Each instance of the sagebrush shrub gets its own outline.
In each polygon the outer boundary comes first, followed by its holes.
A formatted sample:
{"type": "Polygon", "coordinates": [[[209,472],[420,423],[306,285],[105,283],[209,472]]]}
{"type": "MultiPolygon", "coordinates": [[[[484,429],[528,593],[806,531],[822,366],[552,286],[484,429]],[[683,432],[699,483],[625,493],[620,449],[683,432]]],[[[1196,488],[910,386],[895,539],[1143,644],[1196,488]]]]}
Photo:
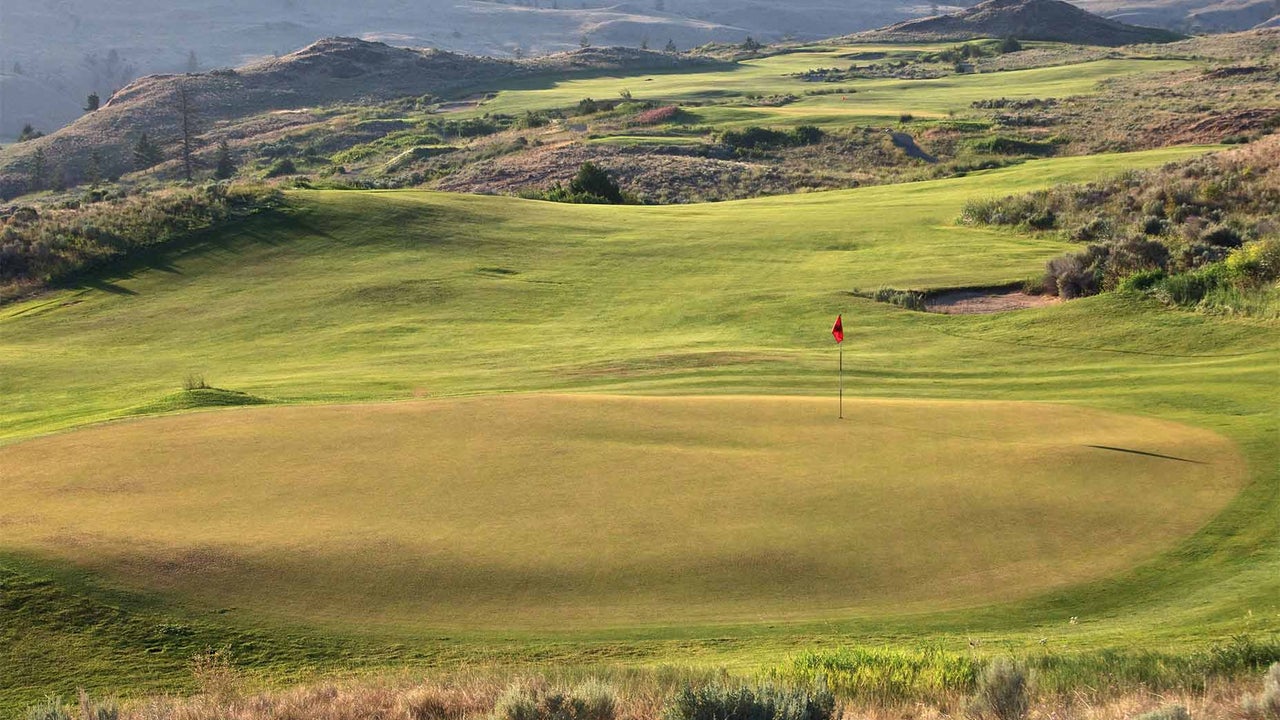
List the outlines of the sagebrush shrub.
{"type": "Polygon", "coordinates": [[[1138,716],[1135,720],[1192,720],[1189,711],[1184,707],[1180,705],[1175,705],[1164,707],[1138,716]]]}
{"type": "Polygon", "coordinates": [[[497,699],[492,715],[495,720],[613,720],[617,711],[617,695],[611,685],[592,678],[569,690],[549,688],[527,683],[514,683],[497,699]]]}
{"type": "Polygon", "coordinates": [[[1024,667],[1007,658],[997,658],[988,665],[979,677],[975,694],[971,706],[973,713],[983,718],[992,718],[996,720],[1021,720],[1027,716],[1030,706],[1030,696],[1027,672],[1024,667]]]}
{"type": "Polygon", "coordinates": [[[823,685],[812,691],[776,687],[769,685],[754,689],[748,687],[711,684],[699,687],[685,686],[673,699],[664,712],[664,720],[829,720],[834,716],[836,708],[834,695],[823,685]]]}
{"type": "Polygon", "coordinates": [[[61,697],[50,695],[42,702],[29,708],[25,715],[25,720],[72,720],[71,716],[61,697]]]}
{"type": "Polygon", "coordinates": [[[1252,720],[1280,720],[1280,662],[1271,664],[1264,678],[1264,686],[1262,692],[1256,695],[1249,695],[1244,698],[1241,709],[1244,715],[1252,720]]]}

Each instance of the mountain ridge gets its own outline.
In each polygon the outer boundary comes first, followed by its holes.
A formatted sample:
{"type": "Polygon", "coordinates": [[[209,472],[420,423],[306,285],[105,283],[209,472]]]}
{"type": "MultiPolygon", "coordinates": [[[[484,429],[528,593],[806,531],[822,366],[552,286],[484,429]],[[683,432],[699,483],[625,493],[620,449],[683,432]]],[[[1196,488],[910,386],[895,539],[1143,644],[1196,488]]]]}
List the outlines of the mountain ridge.
{"type": "Polygon", "coordinates": [[[322,39],[284,56],[256,61],[234,70],[217,70],[206,73],[149,75],[134,81],[107,99],[101,108],[46,136],[7,147],[0,154],[0,199],[30,191],[29,169],[38,150],[58,162],[60,176],[51,178],[50,185],[73,184],[88,176],[93,161],[102,177],[114,177],[132,171],[131,147],[144,132],[151,141],[173,146],[181,136],[178,89],[187,89],[202,130],[260,114],[272,113],[265,122],[284,127],[292,124],[288,113],[305,111],[314,106],[351,102],[375,102],[429,95],[435,98],[458,96],[504,79],[614,71],[656,69],[712,63],[708,60],[628,48],[587,48],[520,61],[460,54],[431,48],[400,48],[356,38],[336,37],[322,39]]]}
{"type": "Polygon", "coordinates": [[[1024,40],[1054,41],[1088,45],[1115,46],[1144,43],[1159,43],[1176,41],[1186,36],[1166,30],[1130,25],[1096,15],[1062,0],[987,0],[957,13],[901,22],[882,28],[849,36],[858,40],[909,40],[960,41],[988,37],[1014,37],[1024,40]]]}

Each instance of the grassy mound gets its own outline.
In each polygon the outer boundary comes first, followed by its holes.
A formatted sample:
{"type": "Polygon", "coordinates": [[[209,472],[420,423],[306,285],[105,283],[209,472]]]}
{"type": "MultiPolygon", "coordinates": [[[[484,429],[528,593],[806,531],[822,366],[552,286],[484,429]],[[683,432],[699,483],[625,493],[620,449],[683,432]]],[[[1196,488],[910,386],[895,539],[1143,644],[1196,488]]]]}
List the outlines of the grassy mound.
{"type": "Polygon", "coordinates": [[[260,405],[267,404],[273,401],[238,391],[216,388],[195,388],[170,394],[152,402],[137,406],[127,412],[131,415],[147,415],[208,408],[260,405]]]}

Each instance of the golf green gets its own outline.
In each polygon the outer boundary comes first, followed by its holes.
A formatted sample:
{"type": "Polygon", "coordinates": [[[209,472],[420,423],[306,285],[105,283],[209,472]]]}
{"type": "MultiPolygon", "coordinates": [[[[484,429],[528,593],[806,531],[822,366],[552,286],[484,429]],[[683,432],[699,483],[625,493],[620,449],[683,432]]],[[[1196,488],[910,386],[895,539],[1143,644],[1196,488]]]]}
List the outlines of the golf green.
{"type": "Polygon", "coordinates": [[[1218,513],[1244,484],[1244,466],[1231,443],[1211,432],[1169,422],[1062,405],[1029,403],[858,399],[846,403],[845,420],[837,420],[833,399],[762,397],[640,397],[534,394],[367,405],[281,407],[207,412],[111,423],[0,447],[6,493],[0,544],[79,565],[126,587],[172,594],[193,606],[324,625],[410,629],[555,629],[827,618],[946,609],[1008,601],[1120,572],[1173,546],[1218,513]]]}

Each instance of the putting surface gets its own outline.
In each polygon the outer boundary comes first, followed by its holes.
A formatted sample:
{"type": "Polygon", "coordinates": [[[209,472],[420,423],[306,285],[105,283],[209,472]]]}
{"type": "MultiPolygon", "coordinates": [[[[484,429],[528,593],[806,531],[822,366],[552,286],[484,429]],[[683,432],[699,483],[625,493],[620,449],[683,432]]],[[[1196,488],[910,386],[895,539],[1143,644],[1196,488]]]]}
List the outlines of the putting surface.
{"type": "Polygon", "coordinates": [[[1221,510],[1244,483],[1244,466],[1231,443],[1212,432],[1170,422],[1061,405],[1003,402],[860,400],[846,402],[846,420],[835,420],[833,400],[783,397],[634,397],[579,395],[510,395],[375,405],[270,407],[169,416],[108,424],[0,447],[0,474],[7,496],[0,513],[0,545],[79,564],[125,587],[167,592],[191,605],[307,624],[419,629],[555,629],[811,619],[943,609],[1010,600],[1119,572],[1176,544],[1221,510]]]}

